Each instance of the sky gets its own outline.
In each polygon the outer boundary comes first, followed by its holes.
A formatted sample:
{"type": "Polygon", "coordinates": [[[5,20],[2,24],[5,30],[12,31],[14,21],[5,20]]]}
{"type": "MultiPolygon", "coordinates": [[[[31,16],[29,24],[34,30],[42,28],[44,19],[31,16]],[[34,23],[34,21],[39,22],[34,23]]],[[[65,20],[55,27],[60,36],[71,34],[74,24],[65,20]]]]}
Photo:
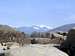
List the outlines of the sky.
{"type": "Polygon", "coordinates": [[[0,0],[0,24],[11,25],[9,26],[18,27],[26,26],[37,25],[47,25],[53,28],[56,27],[67,24],[70,24],[75,22],[75,0],[0,0]]]}

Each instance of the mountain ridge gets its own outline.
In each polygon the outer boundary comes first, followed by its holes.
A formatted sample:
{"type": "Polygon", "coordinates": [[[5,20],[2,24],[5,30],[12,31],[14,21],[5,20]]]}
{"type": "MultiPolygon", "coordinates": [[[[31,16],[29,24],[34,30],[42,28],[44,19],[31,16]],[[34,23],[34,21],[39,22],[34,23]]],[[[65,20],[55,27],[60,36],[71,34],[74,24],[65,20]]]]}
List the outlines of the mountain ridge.
{"type": "Polygon", "coordinates": [[[47,31],[51,29],[49,26],[44,25],[40,26],[42,25],[38,26],[40,25],[31,25],[33,26],[28,26],[17,28],[17,30],[22,32],[31,33],[35,31],[38,32],[43,32],[47,31]]]}
{"type": "Polygon", "coordinates": [[[71,23],[73,24],[66,24],[59,27],[55,28],[49,31],[51,32],[55,32],[60,31],[67,32],[74,27],[75,27],[75,23],[71,23]]]}

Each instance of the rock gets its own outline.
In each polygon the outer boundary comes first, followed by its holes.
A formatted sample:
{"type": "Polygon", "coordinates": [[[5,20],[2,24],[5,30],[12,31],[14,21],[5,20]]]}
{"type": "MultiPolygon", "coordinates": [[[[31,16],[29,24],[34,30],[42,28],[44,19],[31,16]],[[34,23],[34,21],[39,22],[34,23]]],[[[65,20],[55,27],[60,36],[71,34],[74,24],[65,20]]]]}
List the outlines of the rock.
{"type": "Polygon", "coordinates": [[[0,56],[5,56],[5,54],[4,53],[0,53],[0,56]]]}
{"type": "Polygon", "coordinates": [[[7,45],[7,49],[12,49],[21,47],[19,45],[19,43],[13,42],[7,42],[6,45],[7,45]]]}
{"type": "Polygon", "coordinates": [[[0,46],[0,56],[5,56],[5,50],[3,50],[0,46]]]}
{"type": "Polygon", "coordinates": [[[75,55],[75,28],[74,28],[70,30],[69,31],[67,38],[64,42],[65,43],[62,43],[60,47],[62,47],[60,49],[67,53],[71,56],[75,55]]]}

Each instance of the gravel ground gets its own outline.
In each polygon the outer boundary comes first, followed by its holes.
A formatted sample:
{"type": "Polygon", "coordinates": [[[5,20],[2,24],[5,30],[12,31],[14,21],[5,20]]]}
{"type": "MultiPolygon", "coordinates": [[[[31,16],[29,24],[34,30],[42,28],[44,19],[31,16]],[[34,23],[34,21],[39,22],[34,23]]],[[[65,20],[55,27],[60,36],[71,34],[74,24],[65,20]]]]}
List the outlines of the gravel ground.
{"type": "Polygon", "coordinates": [[[49,45],[45,45],[35,44],[33,45],[26,45],[23,47],[11,49],[8,51],[9,55],[7,56],[69,56],[67,54],[61,51],[56,48],[49,45]]]}

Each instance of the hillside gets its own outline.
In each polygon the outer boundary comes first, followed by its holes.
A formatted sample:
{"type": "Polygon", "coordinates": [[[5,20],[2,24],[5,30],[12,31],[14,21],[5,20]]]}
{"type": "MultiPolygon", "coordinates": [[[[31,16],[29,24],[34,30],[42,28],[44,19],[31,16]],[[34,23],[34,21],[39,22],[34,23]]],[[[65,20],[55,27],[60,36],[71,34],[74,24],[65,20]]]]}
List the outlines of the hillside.
{"type": "Polygon", "coordinates": [[[9,31],[15,31],[15,29],[7,25],[0,25],[0,30],[9,31]]]}
{"type": "Polygon", "coordinates": [[[58,27],[54,29],[50,30],[50,32],[56,32],[61,31],[66,32],[74,27],[75,27],[75,23],[71,24],[68,24],[58,27]]]}
{"type": "Polygon", "coordinates": [[[7,25],[0,25],[0,42],[14,42],[23,43],[25,39],[25,33],[16,31],[15,29],[7,25]]]}

